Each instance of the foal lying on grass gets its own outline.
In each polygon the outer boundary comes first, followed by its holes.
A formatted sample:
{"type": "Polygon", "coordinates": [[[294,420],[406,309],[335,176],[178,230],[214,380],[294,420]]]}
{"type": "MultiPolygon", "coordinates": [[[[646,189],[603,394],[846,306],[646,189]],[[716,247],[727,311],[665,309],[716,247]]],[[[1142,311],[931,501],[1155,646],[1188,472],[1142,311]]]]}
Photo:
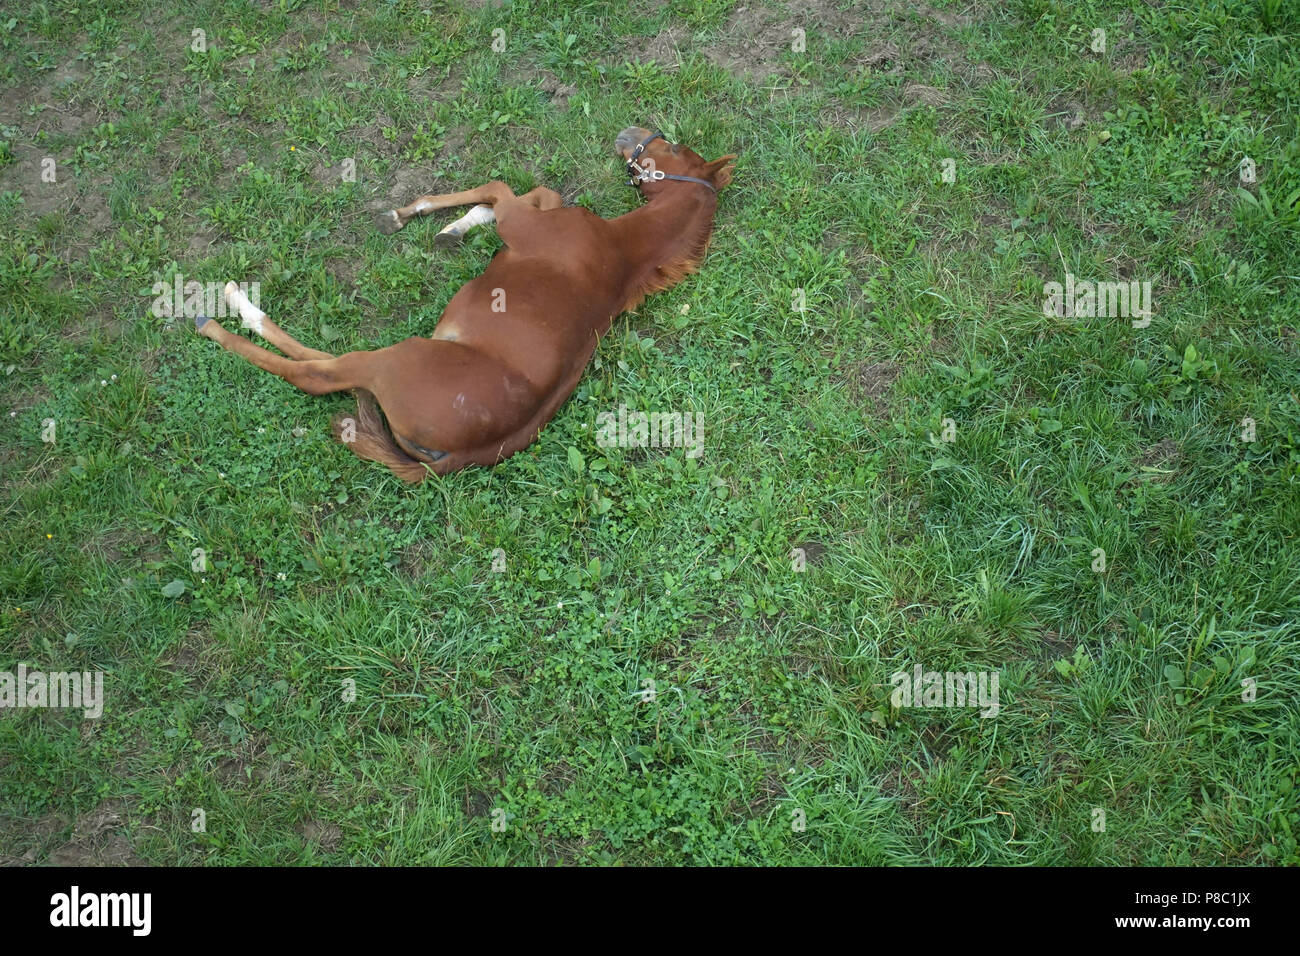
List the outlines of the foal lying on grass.
{"type": "Polygon", "coordinates": [[[256,308],[232,281],[224,288],[228,303],[241,315],[242,324],[286,354],[284,358],[224,329],[218,321],[197,317],[197,332],[315,396],[355,388],[359,403],[355,420],[336,415],[334,434],[362,458],[382,462],[404,481],[420,482],[430,473],[446,474],[471,465],[491,466],[532,443],[576,386],[598,342],[618,314],[634,307],[649,294],[671,287],[698,266],[712,231],[718,191],[730,182],[734,154],[707,163],[694,151],[632,126],[620,132],[614,144],[647,202],[635,211],[607,221],[580,207],[563,207],[559,194],[542,186],[518,197],[499,180],[465,192],[427,196],[377,217],[377,226],[387,234],[401,229],[413,217],[457,205],[479,204],[439,234],[439,241],[455,241],[473,226],[495,221],[504,245],[481,276],[464,285],[451,299],[430,338],[414,337],[382,349],[336,356],[303,346],[256,308]]]}

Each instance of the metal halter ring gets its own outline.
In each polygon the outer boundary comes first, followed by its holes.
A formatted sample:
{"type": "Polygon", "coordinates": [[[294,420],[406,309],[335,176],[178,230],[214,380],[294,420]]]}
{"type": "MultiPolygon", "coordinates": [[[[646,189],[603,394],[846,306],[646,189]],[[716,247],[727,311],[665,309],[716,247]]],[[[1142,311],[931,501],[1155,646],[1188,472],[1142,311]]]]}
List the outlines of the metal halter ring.
{"type": "Polygon", "coordinates": [[[636,162],[648,144],[657,138],[662,138],[662,133],[656,131],[646,138],[636,146],[627,160],[626,167],[629,175],[628,186],[637,187],[648,181],[672,180],[692,182],[704,185],[716,193],[716,187],[706,180],[695,177],[672,174],[667,174],[660,170],[643,167],[636,162]]]}

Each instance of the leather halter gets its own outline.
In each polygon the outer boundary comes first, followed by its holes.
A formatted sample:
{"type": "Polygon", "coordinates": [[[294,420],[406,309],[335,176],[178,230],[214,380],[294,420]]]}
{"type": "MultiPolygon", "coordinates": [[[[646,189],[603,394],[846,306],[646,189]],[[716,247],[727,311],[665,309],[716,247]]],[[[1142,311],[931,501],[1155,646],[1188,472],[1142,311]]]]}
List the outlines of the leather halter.
{"type": "Polygon", "coordinates": [[[662,133],[656,131],[643,140],[632,152],[626,161],[627,171],[629,175],[628,185],[636,187],[647,181],[672,180],[692,182],[704,185],[716,193],[716,187],[706,180],[696,177],[665,173],[661,170],[642,167],[636,161],[650,142],[657,138],[662,138],[662,133]]]}

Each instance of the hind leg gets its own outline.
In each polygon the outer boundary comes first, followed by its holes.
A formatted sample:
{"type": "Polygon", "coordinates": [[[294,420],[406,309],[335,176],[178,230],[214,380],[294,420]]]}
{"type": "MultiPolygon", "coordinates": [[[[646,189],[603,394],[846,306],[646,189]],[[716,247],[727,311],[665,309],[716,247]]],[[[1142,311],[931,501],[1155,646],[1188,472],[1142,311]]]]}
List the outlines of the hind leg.
{"type": "Polygon", "coordinates": [[[224,287],[224,294],[226,301],[241,317],[241,325],[264,338],[291,358],[296,360],[319,359],[331,359],[336,356],[304,346],[268,318],[266,314],[250,302],[233,280],[224,287]]]}
{"type": "Polygon", "coordinates": [[[373,352],[353,352],[336,358],[296,360],[278,355],[224,329],[219,322],[201,316],[194,320],[198,333],[263,369],[282,378],[311,395],[322,395],[359,387],[367,387],[371,377],[373,352]]]}

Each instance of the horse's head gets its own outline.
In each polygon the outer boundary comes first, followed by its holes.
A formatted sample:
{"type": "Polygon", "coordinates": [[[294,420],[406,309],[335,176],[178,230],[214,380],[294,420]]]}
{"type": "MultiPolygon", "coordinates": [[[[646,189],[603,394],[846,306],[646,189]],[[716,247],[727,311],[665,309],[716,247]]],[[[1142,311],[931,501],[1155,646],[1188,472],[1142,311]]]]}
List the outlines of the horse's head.
{"type": "MultiPolygon", "coordinates": [[[[665,173],[667,177],[680,176],[703,180],[719,191],[730,183],[736,154],[727,155],[713,161],[707,161],[686,146],[669,142],[661,135],[640,127],[628,127],[617,135],[614,148],[626,161],[634,162],[643,169],[665,173]]],[[[664,180],[646,178],[639,185],[643,188],[663,188],[664,180]]]]}

